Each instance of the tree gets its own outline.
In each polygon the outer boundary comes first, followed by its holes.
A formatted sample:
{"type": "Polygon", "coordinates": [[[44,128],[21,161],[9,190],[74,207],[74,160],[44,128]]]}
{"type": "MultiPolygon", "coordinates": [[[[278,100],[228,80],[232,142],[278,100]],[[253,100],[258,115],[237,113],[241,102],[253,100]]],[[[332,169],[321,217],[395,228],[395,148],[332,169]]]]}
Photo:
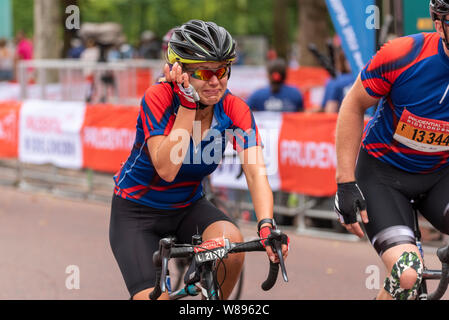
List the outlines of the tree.
{"type": "Polygon", "coordinates": [[[319,66],[318,61],[308,49],[309,43],[314,43],[320,52],[326,52],[326,43],[329,33],[327,8],[324,0],[298,0],[299,12],[299,38],[298,40],[300,53],[299,56],[299,64],[303,66],[319,66]]]}
{"type": "Polygon", "coordinates": [[[62,46],[60,4],[59,0],[35,0],[34,5],[34,59],[56,59],[61,57],[61,52],[62,46]]]}
{"type": "Polygon", "coordinates": [[[288,61],[289,40],[288,31],[288,20],[286,19],[287,13],[287,0],[274,0],[273,17],[273,27],[274,31],[273,44],[278,56],[288,61]]]}

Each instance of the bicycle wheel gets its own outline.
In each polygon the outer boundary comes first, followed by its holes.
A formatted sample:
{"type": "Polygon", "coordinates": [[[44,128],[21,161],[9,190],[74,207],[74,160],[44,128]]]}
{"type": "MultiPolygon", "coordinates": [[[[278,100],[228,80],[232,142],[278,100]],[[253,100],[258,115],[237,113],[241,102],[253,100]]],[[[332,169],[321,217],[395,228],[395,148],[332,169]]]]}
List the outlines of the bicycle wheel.
{"type": "Polygon", "coordinates": [[[234,288],[230,298],[232,300],[240,300],[243,289],[244,277],[244,268],[242,268],[239,278],[234,288]]]}

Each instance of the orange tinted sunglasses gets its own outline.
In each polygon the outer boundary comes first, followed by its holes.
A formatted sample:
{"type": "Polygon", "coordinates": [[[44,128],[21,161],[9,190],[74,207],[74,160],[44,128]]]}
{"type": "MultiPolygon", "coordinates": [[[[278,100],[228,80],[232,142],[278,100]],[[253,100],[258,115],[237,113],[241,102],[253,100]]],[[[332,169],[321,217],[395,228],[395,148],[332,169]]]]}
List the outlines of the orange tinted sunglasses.
{"type": "Polygon", "coordinates": [[[225,77],[228,73],[228,66],[227,66],[216,69],[202,69],[190,70],[186,70],[193,78],[198,79],[203,81],[207,81],[211,79],[214,75],[219,79],[221,79],[225,77]]]}

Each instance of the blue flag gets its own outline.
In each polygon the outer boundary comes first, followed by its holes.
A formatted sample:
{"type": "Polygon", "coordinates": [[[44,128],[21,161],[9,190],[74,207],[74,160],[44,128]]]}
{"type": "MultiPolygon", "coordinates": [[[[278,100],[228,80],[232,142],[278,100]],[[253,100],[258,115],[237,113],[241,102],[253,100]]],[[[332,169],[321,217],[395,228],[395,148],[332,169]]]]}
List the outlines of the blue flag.
{"type": "Polygon", "coordinates": [[[378,28],[378,9],[375,5],[375,0],[325,0],[335,29],[341,40],[343,50],[347,59],[350,64],[352,72],[356,78],[360,71],[375,53],[376,45],[376,28],[378,28]]]}

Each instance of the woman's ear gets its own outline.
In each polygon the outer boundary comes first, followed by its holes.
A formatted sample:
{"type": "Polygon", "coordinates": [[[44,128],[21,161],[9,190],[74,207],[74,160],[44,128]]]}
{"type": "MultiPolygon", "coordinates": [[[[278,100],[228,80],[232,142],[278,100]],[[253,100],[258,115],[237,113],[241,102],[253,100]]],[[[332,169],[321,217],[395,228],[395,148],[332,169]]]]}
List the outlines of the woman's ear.
{"type": "Polygon", "coordinates": [[[439,20],[435,20],[434,22],[435,28],[437,32],[438,33],[443,36],[444,36],[443,27],[442,22],[439,20]]]}

